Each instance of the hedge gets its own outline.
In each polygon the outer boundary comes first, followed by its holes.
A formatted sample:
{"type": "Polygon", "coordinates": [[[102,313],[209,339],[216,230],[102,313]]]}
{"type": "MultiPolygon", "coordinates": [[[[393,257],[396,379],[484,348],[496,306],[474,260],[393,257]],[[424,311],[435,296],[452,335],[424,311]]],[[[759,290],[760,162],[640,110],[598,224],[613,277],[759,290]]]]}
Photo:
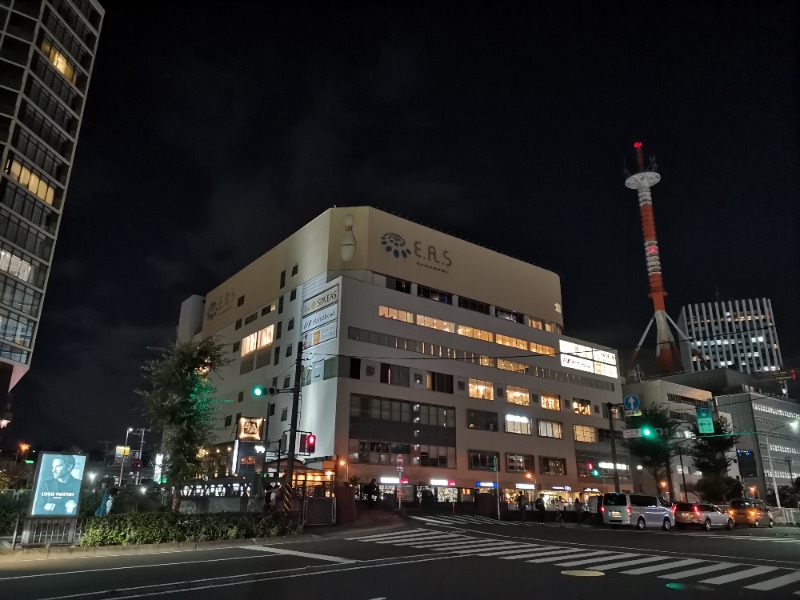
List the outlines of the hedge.
{"type": "Polygon", "coordinates": [[[301,531],[302,526],[280,514],[274,515],[267,515],[260,513],[237,513],[181,514],[162,512],[164,513],[130,513],[93,518],[87,522],[84,534],[80,542],[80,546],[127,545],[178,542],[193,542],[258,538],[293,535],[301,531]]]}

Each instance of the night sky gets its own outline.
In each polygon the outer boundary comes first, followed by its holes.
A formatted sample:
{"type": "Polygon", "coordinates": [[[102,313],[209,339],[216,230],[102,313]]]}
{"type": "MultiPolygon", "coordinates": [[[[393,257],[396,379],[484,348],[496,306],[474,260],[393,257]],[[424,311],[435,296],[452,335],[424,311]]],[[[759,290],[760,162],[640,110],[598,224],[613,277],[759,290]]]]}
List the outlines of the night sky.
{"type": "MultiPolygon", "coordinates": [[[[632,168],[631,142],[642,139],[647,157],[655,154],[663,181],[652,189],[669,311],[675,320],[684,303],[756,297],[771,297],[785,364],[800,368],[798,209],[798,5],[789,3],[611,3],[558,3],[543,9],[530,2],[387,3],[381,2],[106,2],[106,14],[31,370],[13,392],[15,421],[6,432],[7,442],[26,441],[45,449],[59,446],[102,447],[101,439],[121,444],[127,427],[147,426],[135,389],[146,386],[139,370],[150,349],[173,341],[181,302],[191,294],[204,294],[331,206],[372,205],[554,271],[562,276],[565,334],[620,349],[621,358],[630,355],[651,315],[636,193],[624,187],[623,157],[632,168]]],[[[644,353],[653,354],[653,332],[644,353]]]]}

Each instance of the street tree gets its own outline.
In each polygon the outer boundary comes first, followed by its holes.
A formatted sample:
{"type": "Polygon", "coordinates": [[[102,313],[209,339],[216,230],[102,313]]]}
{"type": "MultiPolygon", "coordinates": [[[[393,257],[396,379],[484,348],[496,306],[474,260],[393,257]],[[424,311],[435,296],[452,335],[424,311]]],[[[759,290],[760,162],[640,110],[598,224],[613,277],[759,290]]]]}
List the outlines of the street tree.
{"type": "Polygon", "coordinates": [[[163,431],[164,471],[168,481],[175,491],[173,505],[177,504],[177,491],[183,482],[195,478],[202,469],[202,447],[210,441],[213,416],[220,399],[216,398],[217,389],[209,377],[212,373],[219,376],[219,370],[231,361],[223,345],[211,337],[199,343],[189,342],[174,342],[169,348],[152,349],[159,353],[157,358],[145,362],[142,368],[150,389],[136,391],[144,401],[145,410],[152,422],[163,431]]]}
{"type": "Polygon", "coordinates": [[[731,425],[724,416],[716,416],[714,420],[714,434],[701,434],[697,425],[691,427],[694,437],[688,450],[688,454],[692,457],[696,469],[702,473],[701,479],[696,483],[695,490],[703,500],[715,502],[725,501],[742,495],[742,485],[728,475],[728,469],[733,460],[728,453],[736,446],[736,436],[731,434],[731,425]]]}
{"type": "Polygon", "coordinates": [[[625,429],[639,429],[644,437],[624,439],[623,443],[627,448],[631,456],[638,458],[642,466],[653,478],[656,488],[660,490],[660,482],[666,477],[669,481],[669,462],[674,453],[672,439],[675,431],[681,426],[681,422],[671,417],[668,410],[652,406],[647,408],[643,408],[641,416],[631,416],[625,418],[625,429]]]}

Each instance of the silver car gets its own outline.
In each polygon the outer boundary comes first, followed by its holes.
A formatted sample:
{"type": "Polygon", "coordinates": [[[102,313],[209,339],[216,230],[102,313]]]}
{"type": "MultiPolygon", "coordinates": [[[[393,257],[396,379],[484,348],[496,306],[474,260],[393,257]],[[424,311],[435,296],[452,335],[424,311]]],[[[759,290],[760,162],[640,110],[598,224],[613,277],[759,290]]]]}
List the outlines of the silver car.
{"type": "Polygon", "coordinates": [[[680,528],[688,526],[700,526],[707,530],[710,530],[715,527],[724,527],[728,529],[733,529],[735,525],[734,519],[724,511],[715,505],[708,503],[686,503],[680,502],[673,505],[676,526],[680,528]]]}

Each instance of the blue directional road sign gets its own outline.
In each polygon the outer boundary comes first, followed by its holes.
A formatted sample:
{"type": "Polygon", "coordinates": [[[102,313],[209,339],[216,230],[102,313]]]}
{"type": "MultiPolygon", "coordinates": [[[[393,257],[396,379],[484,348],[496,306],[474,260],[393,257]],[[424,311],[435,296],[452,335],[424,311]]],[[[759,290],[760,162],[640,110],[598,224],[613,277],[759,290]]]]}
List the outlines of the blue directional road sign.
{"type": "Polygon", "coordinates": [[[640,406],[640,401],[638,397],[634,395],[629,395],[624,398],[623,403],[624,406],[627,411],[635,411],[639,410],[640,406]]]}

